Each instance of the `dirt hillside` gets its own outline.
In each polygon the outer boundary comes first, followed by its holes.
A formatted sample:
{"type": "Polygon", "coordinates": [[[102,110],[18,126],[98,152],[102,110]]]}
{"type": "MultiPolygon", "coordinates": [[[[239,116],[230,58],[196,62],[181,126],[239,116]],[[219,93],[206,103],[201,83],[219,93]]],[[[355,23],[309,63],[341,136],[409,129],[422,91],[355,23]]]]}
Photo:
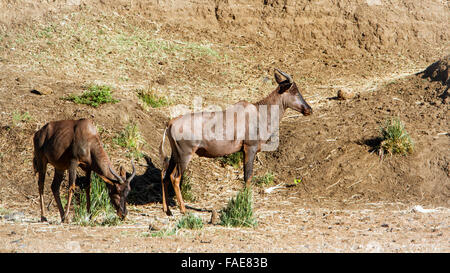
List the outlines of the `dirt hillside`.
{"type": "MultiPolygon", "coordinates": [[[[356,0],[338,1],[242,0],[98,1],[88,0],[50,1],[7,0],[0,2],[0,210],[0,251],[35,252],[106,252],[218,252],[354,252],[448,252],[450,191],[449,78],[448,66],[450,49],[450,7],[448,2],[435,0],[417,1],[356,0]],[[149,225],[172,227],[181,216],[175,206],[172,219],[162,213],[160,198],[158,147],[165,124],[170,118],[174,106],[183,104],[193,110],[193,99],[201,97],[204,108],[212,104],[224,107],[240,100],[257,101],[275,89],[273,68],[278,68],[292,75],[306,100],[314,110],[314,115],[304,117],[289,109],[281,122],[279,148],[273,152],[260,153],[255,165],[255,175],[274,174],[276,185],[290,185],[300,178],[301,184],[265,193],[263,187],[254,186],[255,213],[259,224],[256,229],[234,229],[208,224],[210,212],[198,212],[207,227],[200,231],[183,231],[176,235],[159,238],[148,237],[149,225]],[[116,144],[113,139],[130,123],[136,123],[144,142],[141,150],[146,156],[138,160],[133,199],[128,222],[118,227],[80,227],[72,224],[60,225],[57,209],[50,190],[53,168],[48,169],[45,192],[50,223],[39,223],[38,192],[32,169],[32,135],[49,120],[91,118],[96,123],[107,151],[115,165],[130,166],[129,150],[116,144]],[[376,149],[379,144],[379,127],[389,117],[399,117],[414,142],[414,152],[408,156],[379,156],[376,149]],[[61,99],[70,94],[79,94],[92,84],[110,86],[114,97],[121,101],[96,108],[61,99]],[[138,98],[139,90],[149,90],[169,101],[168,105],[157,108],[148,107],[138,98]],[[354,95],[351,99],[341,100],[336,96],[339,89],[354,95]],[[432,214],[411,209],[417,205],[431,208],[432,214]]],[[[243,168],[224,167],[216,160],[194,157],[188,171],[197,200],[187,204],[191,207],[220,210],[242,186],[243,168]]]]}

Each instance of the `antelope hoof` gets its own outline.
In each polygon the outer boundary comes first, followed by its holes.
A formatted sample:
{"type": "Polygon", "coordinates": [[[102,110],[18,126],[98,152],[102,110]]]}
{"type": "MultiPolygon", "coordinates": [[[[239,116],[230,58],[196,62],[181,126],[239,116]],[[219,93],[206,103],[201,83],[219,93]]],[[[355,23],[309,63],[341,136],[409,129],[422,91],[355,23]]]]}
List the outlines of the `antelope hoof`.
{"type": "Polygon", "coordinates": [[[165,211],[166,215],[169,216],[173,216],[173,215],[170,209],[167,209],[167,211],[165,211]]]}
{"type": "Polygon", "coordinates": [[[45,216],[41,216],[41,220],[39,221],[44,222],[48,222],[47,218],[45,216]]]}

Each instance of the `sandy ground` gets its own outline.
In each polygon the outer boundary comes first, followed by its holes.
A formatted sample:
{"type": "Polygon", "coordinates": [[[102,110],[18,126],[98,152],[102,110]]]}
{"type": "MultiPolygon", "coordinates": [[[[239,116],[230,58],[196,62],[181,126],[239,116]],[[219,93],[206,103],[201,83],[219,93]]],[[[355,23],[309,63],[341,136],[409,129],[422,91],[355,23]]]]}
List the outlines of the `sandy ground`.
{"type": "MultiPolygon", "coordinates": [[[[371,1],[221,1],[116,1],[106,4],[101,1],[74,1],[70,6],[63,1],[21,1],[0,2],[0,252],[449,252],[450,152],[448,93],[448,62],[450,29],[446,19],[450,14],[448,4],[441,1],[398,1],[394,3],[371,1]],[[155,229],[171,231],[181,217],[177,208],[173,206],[174,218],[163,214],[160,203],[158,146],[172,106],[183,104],[191,107],[194,97],[201,96],[205,106],[212,104],[223,107],[243,99],[255,102],[274,90],[273,68],[279,68],[291,75],[314,110],[313,116],[303,117],[289,109],[280,126],[280,145],[275,152],[260,153],[255,164],[255,175],[273,174],[276,185],[287,185],[299,178],[303,182],[295,187],[283,187],[267,195],[262,187],[254,187],[255,214],[258,224],[255,228],[230,228],[209,224],[211,213],[191,210],[202,218],[205,226],[200,230],[181,230],[161,235],[155,229]],[[60,224],[54,201],[48,207],[49,223],[40,223],[37,186],[33,176],[31,139],[34,132],[50,120],[91,118],[101,130],[100,136],[115,165],[123,164],[130,171],[128,150],[114,144],[113,138],[132,122],[137,124],[144,141],[141,151],[151,160],[137,159],[137,176],[133,182],[134,200],[130,201],[128,220],[117,227],[83,227],[73,224],[60,224]],[[388,117],[398,117],[403,121],[415,144],[414,153],[408,156],[379,156],[376,150],[380,126],[388,117]],[[61,100],[65,95],[81,93],[89,84],[111,85],[114,97],[121,101],[96,108],[61,100]],[[146,107],[137,96],[138,90],[149,90],[167,99],[171,105],[158,108],[146,107]],[[340,100],[335,96],[340,89],[354,94],[352,99],[340,100]],[[43,95],[33,94],[32,89],[48,91],[43,95]],[[429,66],[432,70],[424,74],[415,75],[429,66]],[[446,61],[430,66],[439,59],[446,61]]],[[[242,186],[242,168],[223,167],[217,160],[194,157],[188,171],[197,201],[187,203],[195,208],[221,210],[242,186]]],[[[46,205],[53,198],[49,189],[54,170],[48,168],[45,193],[46,205]]]]}

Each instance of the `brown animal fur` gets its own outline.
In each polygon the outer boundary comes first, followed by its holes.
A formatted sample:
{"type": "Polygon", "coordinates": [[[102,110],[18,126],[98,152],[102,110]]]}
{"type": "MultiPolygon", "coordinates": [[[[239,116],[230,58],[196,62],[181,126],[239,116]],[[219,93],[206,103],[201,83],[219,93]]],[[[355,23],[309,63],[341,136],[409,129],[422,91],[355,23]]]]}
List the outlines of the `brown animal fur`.
{"type": "Polygon", "coordinates": [[[38,173],[38,180],[40,200],[41,216],[41,221],[46,221],[44,214],[43,195],[45,176],[48,162],[55,167],[55,172],[51,188],[59,210],[62,222],[66,221],[68,215],[72,197],[75,189],[76,169],[79,165],[86,173],[86,178],[88,181],[86,189],[87,199],[87,208],[90,213],[90,195],[91,171],[96,172],[107,184],[111,201],[117,212],[120,217],[124,218],[127,214],[126,205],[126,197],[130,190],[130,182],[135,174],[135,168],[133,163],[133,173],[127,180],[122,169],[119,177],[112,168],[110,161],[106,153],[103,148],[95,126],[90,120],[84,119],[79,120],[68,120],[56,121],[48,123],[35,133],[33,138],[34,148],[33,166],[35,173],[38,173]],[[60,186],[64,176],[65,170],[69,170],[69,186],[68,201],[65,213],[60,199],[60,186]]]}
{"type": "MultiPolygon", "coordinates": [[[[304,115],[308,115],[312,114],[312,109],[304,100],[298,89],[296,84],[289,75],[276,69],[275,74],[275,78],[278,84],[277,88],[265,98],[254,104],[245,101],[241,101],[235,104],[226,110],[221,112],[207,112],[191,113],[175,118],[168,122],[159,150],[163,169],[161,174],[163,210],[169,215],[171,214],[168,204],[168,183],[171,181],[182,213],[185,213],[185,206],[181,195],[180,186],[183,174],[194,153],[203,157],[218,157],[242,151],[244,155],[244,180],[247,188],[250,184],[253,171],[253,163],[255,156],[261,149],[261,145],[266,143],[268,139],[254,140],[248,138],[250,128],[260,130],[259,125],[251,121],[250,117],[258,117],[263,106],[267,109],[268,116],[272,115],[270,106],[278,107],[278,122],[280,121],[286,109],[290,108],[300,112],[304,115]],[[202,124],[202,128],[214,127],[214,119],[215,115],[220,115],[225,116],[230,113],[234,114],[242,111],[246,114],[245,118],[237,119],[233,117],[234,123],[229,125],[234,127],[235,137],[227,140],[208,139],[204,132],[197,131],[193,128],[187,126],[190,139],[183,139],[182,135],[184,130],[184,125],[188,125],[193,122],[195,124],[202,124]],[[165,155],[163,147],[166,134],[170,142],[172,153],[170,159],[165,155]],[[243,133],[242,138],[236,135],[240,129],[243,133]]],[[[270,121],[267,126],[273,128],[270,121]]],[[[271,131],[272,134],[276,133],[271,131]]]]}

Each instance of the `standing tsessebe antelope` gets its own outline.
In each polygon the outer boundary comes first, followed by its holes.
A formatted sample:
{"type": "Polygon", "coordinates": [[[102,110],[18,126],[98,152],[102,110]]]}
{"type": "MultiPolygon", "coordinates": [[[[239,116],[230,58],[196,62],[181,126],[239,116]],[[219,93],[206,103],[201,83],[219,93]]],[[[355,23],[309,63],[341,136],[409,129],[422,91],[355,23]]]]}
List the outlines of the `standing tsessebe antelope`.
{"type": "Polygon", "coordinates": [[[251,133],[267,130],[269,136],[276,134],[277,126],[287,108],[300,112],[304,115],[312,114],[312,109],[305,101],[299,91],[296,84],[288,74],[276,69],[275,74],[275,79],[278,84],[277,88],[265,98],[253,104],[246,101],[241,101],[233,105],[224,111],[191,113],[180,116],[169,121],[160,145],[160,157],[163,167],[161,174],[163,210],[169,215],[171,214],[168,204],[168,184],[171,180],[182,214],[185,213],[185,206],[181,195],[180,186],[182,176],[194,153],[200,156],[214,158],[242,151],[244,155],[244,179],[247,187],[249,186],[253,171],[253,162],[256,154],[261,150],[261,146],[268,142],[271,137],[261,138],[252,138],[251,133]],[[170,142],[172,152],[170,160],[164,152],[163,146],[166,134],[170,142]],[[213,135],[218,132],[233,132],[227,137],[211,137],[208,133],[213,135]],[[223,117],[228,117],[233,122],[229,124],[223,123],[223,117]],[[265,114],[267,123],[257,123],[265,114]],[[240,119],[234,116],[240,114],[244,114],[240,119]]]}

